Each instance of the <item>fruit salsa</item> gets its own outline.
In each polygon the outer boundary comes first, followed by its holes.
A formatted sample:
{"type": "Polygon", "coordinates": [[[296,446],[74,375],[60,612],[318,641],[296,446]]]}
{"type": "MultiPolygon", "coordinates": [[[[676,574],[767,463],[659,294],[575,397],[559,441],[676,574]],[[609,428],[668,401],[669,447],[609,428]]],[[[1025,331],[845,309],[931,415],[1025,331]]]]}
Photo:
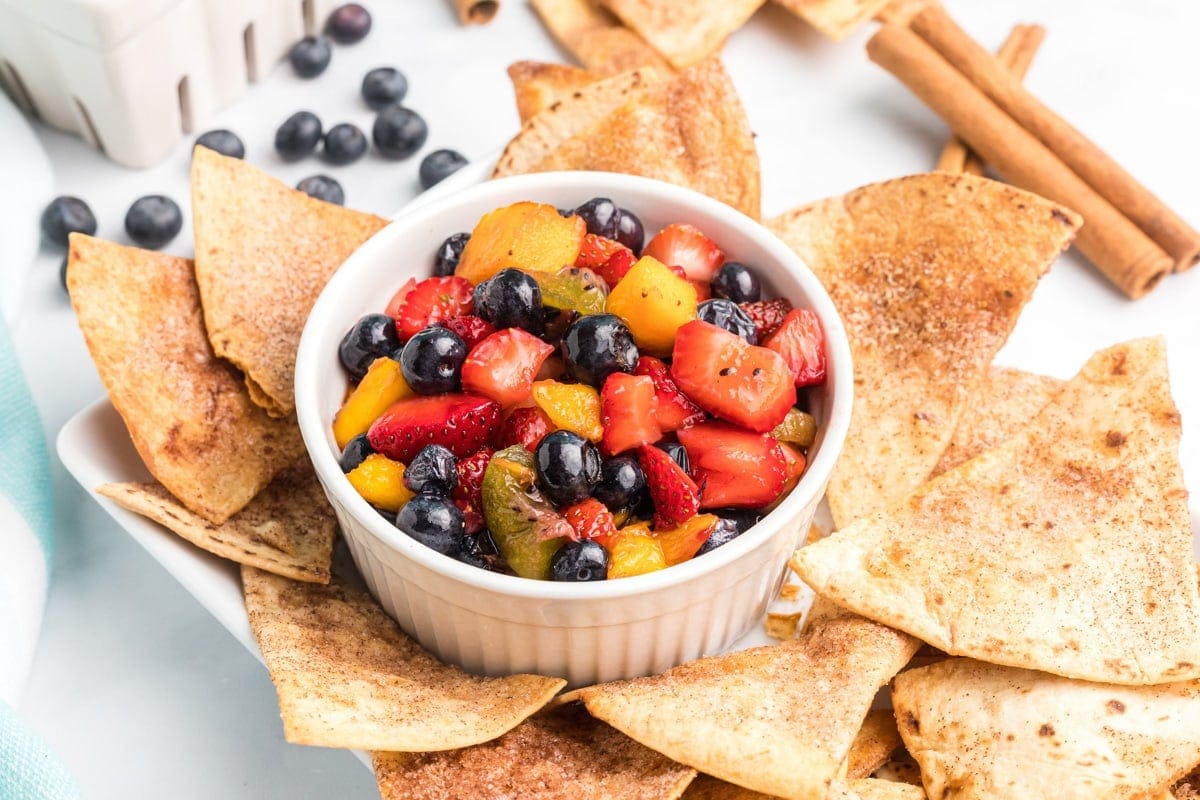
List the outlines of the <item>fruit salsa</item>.
{"type": "Polygon", "coordinates": [[[692,224],[670,224],[645,243],[644,225],[634,213],[605,198],[594,198],[570,212],[534,202],[517,202],[484,215],[472,232],[450,235],[435,255],[432,278],[407,280],[382,311],[360,318],[342,339],[338,355],[353,385],[332,424],[342,469],[357,492],[403,533],[441,553],[482,569],[542,580],[591,581],[645,574],[701,556],[743,534],[797,485],[817,430],[804,391],[826,381],[824,333],[817,315],[782,298],[765,299],[753,267],[727,259],[718,245],[692,224]]]}

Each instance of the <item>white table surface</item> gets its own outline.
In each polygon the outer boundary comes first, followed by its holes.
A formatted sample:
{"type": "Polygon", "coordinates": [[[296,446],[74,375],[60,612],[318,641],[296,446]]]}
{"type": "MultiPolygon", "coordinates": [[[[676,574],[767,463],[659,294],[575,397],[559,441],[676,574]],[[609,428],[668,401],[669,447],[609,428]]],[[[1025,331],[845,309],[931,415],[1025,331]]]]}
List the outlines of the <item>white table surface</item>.
{"type": "MultiPolygon", "coordinates": [[[[272,688],[263,669],[195,601],[127,537],[55,463],[58,522],[58,561],[37,659],[22,711],[71,766],[88,798],[372,798],[376,792],[370,774],[349,753],[289,746],[282,740],[272,688]]],[[[389,215],[417,193],[417,158],[397,164],[371,156],[350,167],[329,167],[316,160],[284,165],[270,146],[275,126],[294,109],[311,108],[328,124],[351,120],[369,131],[372,115],[357,99],[358,80],[369,67],[394,64],[410,78],[409,104],[426,116],[432,132],[427,150],[446,145],[478,158],[513,134],[517,122],[504,67],[518,58],[556,59],[558,52],[523,0],[506,0],[499,18],[487,28],[461,28],[440,0],[375,2],[376,30],[362,44],[336,48],[332,67],[316,82],[299,81],[282,66],[208,127],[232,127],[247,141],[248,159],[290,182],[324,171],[343,181],[351,206],[389,215]]],[[[1200,27],[1200,5],[1181,0],[1126,1],[956,0],[950,10],[980,41],[997,46],[1014,22],[1043,22],[1049,37],[1028,78],[1029,85],[1195,223],[1200,223],[1199,157],[1194,142],[1200,115],[1193,33],[1200,27]]],[[[758,136],[767,213],[867,183],[931,168],[945,135],[943,125],[890,76],[866,61],[865,32],[837,46],[771,5],[729,41],[725,57],[758,136]]],[[[1120,299],[1071,254],[1046,278],[1034,301],[1038,322],[1020,325],[1000,360],[1069,377],[1093,350],[1132,335],[1168,329],[1177,398],[1189,428],[1200,418],[1200,387],[1192,377],[1200,353],[1200,269],[1172,279],[1137,305],[1120,299]]],[[[102,393],[58,281],[59,254],[43,249],[26,284],[24,310],[12,331],[50,441],[67,418],[102,393]]],[[[142,194],[164,192],[187,206],[187,142],[159,167],[139,172],[116,167],[73,138],[40,127],[37,134],[52,159],[58,193],[76,193],[89,200],[100,221],[99,235],[123,241],[122,218],[129,203],[142,194]]],[[[190,227],[166,250],[190,255],[190,227]]],[[[1185,453],[1196,453],[1195,437],[1185,438],[1185,453]]],[[[50,198],[29,197],[39,207],[50,198]]]]}

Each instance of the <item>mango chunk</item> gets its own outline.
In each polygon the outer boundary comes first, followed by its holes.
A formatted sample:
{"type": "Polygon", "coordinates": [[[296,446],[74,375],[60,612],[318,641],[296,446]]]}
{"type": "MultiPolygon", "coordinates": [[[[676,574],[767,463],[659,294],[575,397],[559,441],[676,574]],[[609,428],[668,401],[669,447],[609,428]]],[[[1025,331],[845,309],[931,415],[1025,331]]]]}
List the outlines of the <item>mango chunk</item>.
{"type": "Polygon", "coordinates": [[[481,283],[502,269],[511,267],[530,272],[556,272],[575,263],[587,231],[585,222],[578,216],[562,217],[554,206],[525,201],[489,212],[482,217],[473,230],[454,273],[475,284],[481,283]]]}
{"type": "Polygon", "coordinates": [[[652,356],[670,357],[678,328],[697,317],[697,291],[690,281],[677,275],[653,257],[643,256],[626,274],[611,291],[607,299],[606,310],[622,319],[629,328],[638,346],[652,356]]]}
{"type": "Polygon", "coordinates": [[[550,419],[554,428],[569,430],[593,442],[599,442],[603,435],[600,397],[595,388],[584,384],[568,384],[550,380],[534,382],[532,393],[534,401],[550,419]]]}
{"type": "Polygon", "coordinates": [[[335,416],[332,428],[338,448],[345,448],[351,439],[367,431],[371,424],[389,407],[396,402],[415,395],[403,376],[399,363],[391,358],[381,357],[372,362],[364,378],[351,393],[335,416]]]}
{"type": "Polygon", "coordinates": [[[667,567],[668,563],[660,542],[650,531],[649,526],[645,523],[640,523],[619,530],[613,538],[609,553],[608,579],[627,577],[653,572],[667,567]]]}
{"type": "Polygon", "coordinates": [[[347,474],[347,478],[361,496],[374,506],[389,511],[396,512],[415,495],[403,484],[404,465],[378,453],[371,453],[360,464],[347,474]]]}

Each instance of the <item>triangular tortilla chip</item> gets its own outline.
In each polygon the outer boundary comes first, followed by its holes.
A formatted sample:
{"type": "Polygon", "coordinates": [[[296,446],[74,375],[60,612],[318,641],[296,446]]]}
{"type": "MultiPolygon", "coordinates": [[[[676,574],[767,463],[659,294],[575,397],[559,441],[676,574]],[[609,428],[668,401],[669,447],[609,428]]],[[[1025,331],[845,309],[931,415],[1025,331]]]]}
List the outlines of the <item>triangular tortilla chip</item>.
{"type": "Polygon", "coordinates": [[[660,53],[677,69],[685,69],[716,53],[730,34],[742,27],[766,0],[599,0],[605,6],[660,53]]]}
{"type": "Polygon", "coordinates": [[[193,152],[191,174],[197,281],[200,288],[206,326],[215,352],[243,369],[254,400],[276,416],[287,416],[294,408],[294,364],[301,332],[318,294],[335,270],[364,242],[387,224],[385,219],[317,200],[280,182],[241,159],[226,157],[202,146],[193,152]]]}
{"type": "Polygon", "coordinates": [[[1172,789],[1172,794],[1176,800],[1200,800],[1200,764],[1198,764],[1195,770],[1190,774],[1179,781],[1172,789]]]}
{"type": "Polygon", "coordinates": [[[295,744],[387,751],[436,751],[470,746],[497,738],[542,708],[566,683],[560,679],[529,675],[490,678],[473,676],[442,663],[406,635],[366,592],[352,587],[335,575],[328,586],[295,582],[249,567],[242,567],[243,588],[251,626],[277,691],[286,740],[295,744]]]}
{"type": "Polygon", "coordinates": [[[613,75],[640,67],[652,67],[670,71],[670,64],[643,39],[620,23],[613,15],[594,6],[590,0],[530,0],[532,5],[554,38],[587,69],[602,75],[613,75]]]}
{"type": "Polygon", "coordinates": [[[77,320],[110,400],[125,422],[134,445],[150,473],[185,506],[208,521],[219,524],[243,508],[272,478],[303,454],[303,445],[294,420],[273,420],[249,400],[239,372],[214,355],[205,332],[192,262],[181,258],[123,246],[77,234],[71,237],[67,283],[77,320]]]}
{"type": "Polygon", "coordinates": [[[673,800],[681,795],[697,773],[633,741],[609,726],[589,716],[578,704],[570,704],[537,714],[494,741],[464,749],[431,753],[374,753],[373,759],[382,800],[567,800],[673,800]]]}
{"type": "Polygon", "coordinates": [[[1153,797],[1173,785],[1200,760],[1200,682],[1183,682],[1151,687],[1128,687],[1075,681],[1031,671],[991,665],[965,659],[954,659],[900,674],[894,682],[893,701],[904,743],[921,766],[925,789],[931,798],[952,797],[958,800],[1025,800],[1036,797],[1052,797],[1056,800],[1124,800],[1153,797]]]}
{"type": "Polygon", "coordinates": [[[860,26],[873,18],[888,4],[890,0],[776,0],[774,1],[803,19],[824,35],[839,42],[860,26]]]}
{"type": "MultiPolygon", "coordinates": [[[[844,782],[838,781],[831,785],[828,794],[818,795],[825,800],[925,800],[926,795],[920,787],[887,781],[871,779],[856,779],[844,782]]],[[[776,800],[771,796],[737,786],[706,775],[700,775],[683,795],[683,800],[776,800]]]]}
{"type": "Polygon", "coordinates": [[[657,84],[637,102],[629,102],[585,131],[573,136],[534,166],[530,171],[571,170],[599,170],[645,176],[688,187],[719,200],[756,219],[760,216],[761,189],[759,161],[751,130],[738,95],[719,61],[713,58],[683,72],[673,81],[657,84]]]}
{"type": "Polygon", "coordinates": [[[1089,680],[1123,684],[1153,684],[1200,677],[1200,591],[1196,585],[1191,525],[1179,459],[1180,416],[1170,396],[1163,340],[1143,338],[1098,352],[1022,433],[928,483],[889,510],[862,520],[797,553],[791,564],[814,590],[869,618],[906,631],[947,653],[1089,680]]]}
{"type": "Polygon", "coordinates": [[[1071,240],[1080,222],[1078,216],[1035,195],[974,176],[932,173],[875,184],[786,213],[769,226],[807,262],[829,292],[847,329],[854,362],[855,392],[851,427],[830,481],[827,495],[836,528],[879,510],[923,484],[940,460],[975,384],[1005,340],[1043,273],[1071,240]]]}
{"type": "Polygon", "coordinates": [[[892,712],[885,709],[870,711],[850,748],[847,760],[847,778],[852,779],[868,778],[880,767],[888,761],[892,754],[901,744],[901,738],[892,712]]]}
{"type": "Polygon", "coordinates": [[[647,746],[710,775],[759,792],[786,797],[823,797],[838,773],[877,693],[905,664],[918,647],[914,639],[874,624],[865,636],[854,617],[821,623],[800,637],[784,643],[693,661],[656,676],[589,687],[578,693],[591,713],[647,746]]]}
{"type": "Polygon", "coordinates": [[[336,520],[308,460],[304,460],[277,477],[243,509],[223,523],[216,525],[190,512],[159,484],[131,483],[105,484],[96,491],[127,509],[151,519],[199,547],[218,556],[300,581],[328,583],[336,520]]]}
{"type": "Polygon", "coordinates": [[[590,128],[626,103],[637,100],[647,94],[655,83],[667,80],[668,75],[649,68],[637,69],[595,82],[575,91],[571,97],[533,117],[522,126],[522,130],[511,140],[499,158],[492,177],[500,177],[528,172],[571,137],[590,128]]]}
{"type": "Polygon", "coordinates": [[[603,79],[602,75],[581,68],[563,64],[528,61],[519,61],[510,65],[507,72],[513,85],[519,118],[523,124],[536,115],[572,97],[581,89],[603,79]]]}

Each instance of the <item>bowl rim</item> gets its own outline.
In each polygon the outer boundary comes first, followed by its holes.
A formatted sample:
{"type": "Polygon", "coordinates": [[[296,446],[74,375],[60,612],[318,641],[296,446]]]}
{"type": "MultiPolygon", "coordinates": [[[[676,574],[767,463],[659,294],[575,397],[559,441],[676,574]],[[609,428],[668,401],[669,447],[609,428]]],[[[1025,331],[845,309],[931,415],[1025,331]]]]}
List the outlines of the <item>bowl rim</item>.
{"type": "Polygon", "coordinates": [[[843,446],[850,423],[854,386],[850,347],[843,322],[825,288],[804,261],[762,224],[725,204],[693,190],[649,178],[607,172],[565,171],[513,176],[471,184],[398,215],[350,256],[325,285],[306,319],[297,354],[295,376],[296,415],[305,447],[329,498],[382,545],[439,576],[506,597],[543,601],[588,602],[642,595],[697,580],[728,567],[780,532],[801,510],[819,501],[843,446]],[[719,219],[751,237],[802,286],[825,331],[831,400],[820,446],[797,485],[780,504],[744,534],[707,554],[651,573],[614,580],[577,583],[533,579],[482,570],[424,546],[387,522],[346,480],[327,437],[331,421],[322,420],[316,399],[322,376],[319,368],[324,348],[338,345],[320,331],[339,311],[339,297],[352,293],[362,268],[391,251],[408,230],[421,227],[464,202],[493,198],[496,207],[513,202],[513,194],[536,200],[538,193],[556,189],[585,191],[591,195],[620,197],[623,191],[636,190],[719,219]]]}

